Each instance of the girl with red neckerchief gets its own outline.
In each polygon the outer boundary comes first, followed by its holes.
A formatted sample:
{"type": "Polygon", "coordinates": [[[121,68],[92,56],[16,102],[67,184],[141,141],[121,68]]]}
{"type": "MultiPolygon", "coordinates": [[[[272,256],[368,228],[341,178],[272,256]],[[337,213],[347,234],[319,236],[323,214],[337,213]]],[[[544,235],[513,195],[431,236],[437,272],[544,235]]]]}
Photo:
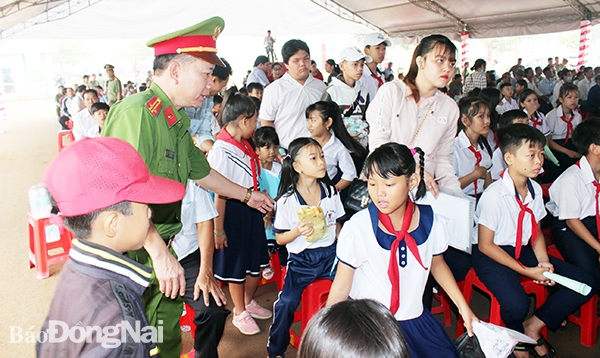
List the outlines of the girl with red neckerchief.
{"type": "Polygon", "coordinates": [[[464,319],[467,330],[472,335],[472,321],[479,321],[466,302],[441,254],[445,251],[448,245],[444,224],[436,217],[430,206],[414,204],[408,192],[416,188],[415,200],[425,195],[424,170],[424,154],[419,147],[412,151],[405,146],[395,143],[387,143],[376,149],[367,159],[364,166],[364,173],[368,179],[368,191],[372,201],[367,208],[354,215],[344,226],[339,236],[337,250],[338,266],[327,304],[330,305],[348,298],[356,299],[369,298],[377,300],[388,307],[398,321],[409,347],[410,357],[458,357],[456,350],[443,327],[423,305],[422,297],[430,272],[456,305],[464,319]],[[416,173],[416,164],[413,156],[418,153],[420,160],[420,175],[416,173]]]}

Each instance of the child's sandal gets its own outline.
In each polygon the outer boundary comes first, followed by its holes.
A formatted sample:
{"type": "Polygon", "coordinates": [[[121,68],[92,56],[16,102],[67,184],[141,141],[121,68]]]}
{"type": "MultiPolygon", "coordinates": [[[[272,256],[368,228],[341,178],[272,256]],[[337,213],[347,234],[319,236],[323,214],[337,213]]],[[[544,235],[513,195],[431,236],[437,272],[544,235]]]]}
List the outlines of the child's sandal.
{"type": "Polygon", "coordinates": [[[533,347],[539,347],[545,345],[546,345],[548,351],[549,352],[542,356],[540,356],[533,348],[531,352],[529,353],[534,353],[536,358],[556,358],[557,354],[555,348],[547,341],[545,339],[542,335],[537,341],[537,344],[533,347]]]}

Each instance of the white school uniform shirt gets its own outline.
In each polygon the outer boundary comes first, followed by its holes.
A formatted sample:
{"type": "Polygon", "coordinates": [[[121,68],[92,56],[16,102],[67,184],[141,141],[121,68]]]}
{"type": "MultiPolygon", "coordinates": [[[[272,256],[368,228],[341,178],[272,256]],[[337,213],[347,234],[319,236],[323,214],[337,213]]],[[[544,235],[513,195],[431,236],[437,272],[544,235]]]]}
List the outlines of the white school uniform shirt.
{"type": "MultiPolygon", "coordinates": [[[[564,115],[562,105],[557,107],[546,114],[545,119],[546,123],[549,128],[553,140],[564,139],[566,138],[567,128],[567,123],[563,121],[560,117],[564,115]]],[[[572,121],[573,129],[574,129],[582,122],[582,118],[581,114],[577,111],[573,109],[572,114],[574,117],[572,121]]],[[[573,136],[571,131],[569,140],[573,136]]]]}
{"type": "MultiPolygon", "coordinates": [[[[363,73],[359,81],[367,90],[369,94],[371,100],[375,97],[379,89],[379,82],[376,78],[372,77],[372,72],[365,62],[363,69],[363,73]]],[[[374,75],[382,80],[383,84],[386,83],[385,79],[384,74],[377,71],[374,75]]]]}
{"type": "Polygon", "coordinates": [[[325,159],[327,167],[327,172],[330,179],[333,179],[338,173],[338,167],[341,171],[342,175],[341,179],[352,181],[357,177],[356,168],[350,154],[350,152],[336,136],[332,130],[330,130],[331,136],[328,142],[324,145],[322,149],[325,159]]]}
{"type": "Polygon", "coordinates": [[[411,91],[402,80],[394,80],[383,85],[369,106],[366,112],[368,122],[370,126],[369,139],[369,147],[371,151],[388,142],[395,142],[409,146],[419,147],[426,153],[425,170],[435,177],[441,186],[449,187],[453,186],[460,190],[458,179],[452,166],[452,162],[454,147],[454,139],[456,135],[459,110],[456,102],[448,96],[438,90],[433,96],[426,98],[421,98],[419,107],[411,96],[411,91]],[[411,142],[424,117],[425,118],[420,131],[411,145],[411,142]]]}
{"type": "Polygon", "coordinates": [[[287,149],[290,143],[298,137],[310,137],[306,124],[305,109],[310,105],[319,100],[323,91],[326,87],[324,83],[309,75],[303,86],[294,79],[287,71],[282,77],[265,88],[259,116],[260,119],[273,122],[282,147],[287,149]]]}
{"type": "MultiPolygon", "coordinates": [[[[296,254],[308,249],[312,249],[322,247],[327,247],[333,244],[336,239],[336,223],[345,213],[339,194],[335,188],[331,187],[330,190],[332,194],[328,194],[325,184],[319,182],[321,193],[321,199],[318,206],[322,208],[325,215],[325,219],[329,230],[329,235],[325,238],[311,243],[305,240],[303,235],[299,236],[292,241],[286,244],[287,252],[296,254]]],[[[273,228],[274,233],[281,233],[295,229],[299,223],[298,212],[301,206],[307,205],[305,201],[297,191],[293,191],[284,195],[276,201],[273,228]]]]}
{"type": "Polygon", "coordinates": [[[580,101],[587,101],[588,96],[590,88],[594,85],[594,83],[593,79],[589,80],[585,77],[577,84],[579,92],[579,97],[580,101]]]}
{"type": "Polygon", "coordinates": [[[72,117],[73,123],[73,133],[75,140],[79,140],[87,137],[91,138],[95,138],[100,136],[98,123],[94,120],[89,110],[87,109],[82,110],[76,114],[72,117]]]}
{"type": "MultiPolygon", "coordinates": [[[[374,229],[378,224],[378,212],[373,203],[369,207],[357,213],[348,221],[344,225],[340,233],[336,250],[337,258],[345,264],[355,269],[350,295],[353,299],[369,298],[378,301],[389,308],[392,287],[387,274],[390,256],[390,250],[383,249],[378,242],[374,229]]],[[[400,306],[395,315],[396,320],[406,320],[418,317],[423,313],[422,297],[430,270],[424,270],[405,245],[399,248],[398,264],[405,260],[406,266],[399,268],[400,278],[400,306]]],[[[433,214],[433,223],[426,241],[418,245],[419,254],[425,267],[430,269],[433,256],[445,252],[448,246],[447,235],[447,229],[442,221],[433,214]]],[[[416,231],[423,228],[419,227],[411,233],[417,242],[416,231]]],[[[420,210],[426,210],[429,206],[419,205],[420,210]]],[[[379,228],[379,235],[386,235],[379,228]]],[[[419,226],[423,225],[421,221],[419,226]]]]}
{"type": "Polygon", "coordinates": [[[508,101],[503,97],[501,102],[500,103],[496,108],[497,113],[500,115],[510,110],[516,109],[520,109],[519,108],[517,101],[511,98],[510,97],[510,102],[508,101]]]}
{"type": "Polygon", "coordinates": [[[267,77],[267,76],[263,70],[257,67],[254,67],[247,79],[247,84],[252,83],[260,83],[263,87],[263,88],[267,86],[270,83],[267,77]]]}
{"type": "Polygon", "coordinates": [[[507,170],[507,166],[503,158],[502,152],[501,152],[500,148],[496,148],[492,156],[492,166],[490,170],[491,177],[493,181],[499,180],[501,178],[500,175],[506,168],[507,170]]]}
{"type": "Polygon", "coordinates": [[[534,91],[538,96],[542,96],[544,95],[538,88],[536,84],[533,80],[531,82],[527,77],[523,77],[523,78],[526,82],[528,86],[527,88],[528,88],[534,91]]]}
{"type": "Polygon", "coordinates": [[[231,181],[245,188],[253,188],[252,169],[250,163],[250,157],[243,153],[242,150],[230,143],[217,139],[214,144],[212,149],[208,154],[208,161],[212,169],[217,171],[231,181]]]}
{"type": "MultiPolygon", "coordinates": [[[[458,178],[460,178],[471,173],[474,169],[476,162],[476,158],[473,152],[469,148],[471,145],[469,139],[462,130],[455,139],[455,148],[453,158],[453,167],[458,178]]],[[[475,148],[476,151],[480,153],[482,158],[479,165],[488,168],[488,173],[492,166],[492,159],[483,144],[479,143],[475,148]]],[[[484,179],[477,179],[477,193],[474,192],[474,184],[471,183],[462,189],[463,193],[472,196],[480,194],[484,191],[484,179]]]]}
{"type": "Polygon", "coordinates": [[[172,242],[172,247],[176,253],[179,261],[193,253],[198,249],[197,223],[208,221],[218,216],[213,200],[208,191],[197,184],[192,180],[188,180],[185,196],[182,201],[182,211],[181,215],[182,229],[175,237],[172,242]]]}
{"type": "Polygon", "coordinates": [[[557,105],[560,92],[560,89],[564,83],[564,81],[563,80],[559,80],[554,87],[552,96],[553,100],[551,103],[553,106],[555,108],[561,105],[559,104],[561,103],[558,104],[557,105]]]}
{"type": "Polygon", "coordinates": [[[85,109],[86,109],[85,105],[83,101],[83,97],[78,93],[76,93],[74,97],[72,97],[71,101],[68,103],[67,108],[70,115],[73,116],[79,112],[85,109]]]}
{"type": "MultiPolygon", "coordinates": [[[[538,123],[541,119],[541,125],[534,125],[533,121],[532,121],[531,117],[528,116],[529,120],[528,121],[529,126],[533,127],[541,131],[544,136],[547,136],[551,134],[550,128],[549,128],[546,119],[545,121],[545,117],[541,112],[537,111],[534,113],[537,115],[538,121],[538,123]]],[[[527,111],[524,109],[523,111],[527,114],[527,111]]]]}
{"type": "MultiPolygon", "coordinates": [[[[486,227],[494,232],[494,244],[501,246],[509,245],[516,248],[516,237],[519,213],[520,209],[516,200],[514,183],[507,170],[504,174],[501,179],[493,183],[485,190],[478,203],[476,210],[476,220],[478,224],[486,227]]],[[[528,193],[526,197],[521,199],[522,203],[532,210],[534,214],[536,223],[545,218],[546,212],[543,201],[541,185],[532,180],[528,179],[528,193]]],[[[522,229],[522,246],[527,245],[533,232],[531,222],[530,214],[526,213],[524,217],[522,229]]]]}
{"type": "Polygon", "coordinates": [[[596,190],[592,182],[596,181],[593,171],[586,157],[582,157],[579,162],[579,166],[576,164],[566,169],[554,182],[549,189],[550,199],[546,206],[552,215],[559,218],[559,220],[574,219],[582,219],[596,215],[596,198],[595,200],[596,190]]]}

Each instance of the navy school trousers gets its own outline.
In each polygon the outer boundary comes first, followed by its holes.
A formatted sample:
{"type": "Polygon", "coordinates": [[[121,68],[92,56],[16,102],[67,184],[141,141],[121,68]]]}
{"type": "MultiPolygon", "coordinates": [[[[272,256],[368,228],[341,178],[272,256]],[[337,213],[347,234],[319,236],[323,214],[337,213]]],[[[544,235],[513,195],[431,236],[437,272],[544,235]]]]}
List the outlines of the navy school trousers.
{"type": "MultiPolygon", "coordinates": [[[[472,246],[473,266],[479,278],[497,299],[500,305],[502,319],[508,328],[524,333],[523,323],[529,310],[529,299],[522,286],[517,272],[495,261],[479,251],[477,244],[472,246]]],[[[570,264],[556,258],[549,256],[551,262],[554,267],[554,272],[587,284],[592,287],[591,293],[585,296],[556,284],[556,290],[534,314],[552,330],[556,330],[567,317],[590,299],[597,289],[592,276],[586,272],[570,264]]],[[[521,254],[519,260],[525,267],[536,267],[538,262],[531,246],[522,246],[521,254]]],[[[498,246],[511,256],[515,257],[515,247],[508,246],[498,246]]]]}
{"type": "MultiPolygon", "coordinates": [[[[566,221],[554,218],[552,225],[552,236],[556,246],[563,257],[565,261],[591,274],[594,278],[596,283],[596,287],[600,287],[600,269],[599,254],[581,238],[579,237],[567,226],[566,221]]],[[[582,222],[594,237],[598,238],[595,215],[582,219],[582,222]]]]}
{"type": "Polygon", "coordinates": [[[284,355],[290,340],[289,330],[293,322],[294,314],[297,306],[301,299],[302,293],[307,286],[319,278],[333,280],[336,268],[334,264],[336,257],[336,242],[329,246],[312,249],[308,249],[296,254],[290,253],[288,258],[287,269],[283,288],[274,304],[274,317],[270,332],[267,349],[270,356],[284,355]]]}

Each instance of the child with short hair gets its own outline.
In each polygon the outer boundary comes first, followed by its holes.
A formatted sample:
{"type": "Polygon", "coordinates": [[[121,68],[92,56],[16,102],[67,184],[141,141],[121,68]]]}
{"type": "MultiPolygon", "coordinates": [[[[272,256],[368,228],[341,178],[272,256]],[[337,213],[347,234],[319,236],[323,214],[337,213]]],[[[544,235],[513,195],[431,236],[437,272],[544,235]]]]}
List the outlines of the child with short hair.
{"type": "Polygon", "coordinates": [[[529,89],[528,88],[527,82],[523,79],[522,79],[515,81],[515,93],[514,95],[516,100],[519,101],[519,97],[521,92],[525,89],[529,89]]]}
{"type": "Polygon", "coordinates": [[[502,98],[501,103],[495,108],[499,115],[501,115],[506,112],[510,110],[517,109],[519,108],[517,101],[513,99],[514,90],[511,83],[502,83],[499,88],[501,92],[502,98]]]}
{"type": "Polygon", "coordinates": [[[409,354],[406,341],[398,324],[391,312],[383,304],[371,299],[358,299],[354,300],[342,301],[322,309],[311,319],[303,334],[298,353],[298,358],[337,358],[342,357],[365,358],[408,358],[409,354]]]}
{"type": "Polygon", "coordinates": [[[519,358],[529,357],[529,352],[535,356],[556,356],[555,350],[541,335],[541,331],[545,326],[555,331],[567,317],[581,305],[590,299],[597,288],[592,277],[580,269],[547,254],[545,238],[541,231],[540,221],[546,214],[540,185],[534,181],[543,165],[545,137],[537,130],[525,124],[513,124],[498,131],[499,144],[508,167],[500,179],[489,186],[482,196],[477,206],[476,215],[478,226],[478,239],[472,248],[473,266],[479,278],[498,300],[501,310],[501,318],[507,327],[525,334],[537,341],[535,346],[517,345],[514,354],[519,358]],[[520,281],[520,276],[526,276],[538,284],[553,286],[554,282],[544,276],[543,272],[554,272],[587,284],[593,288],[591,293],[585,296],[564,287],[557,286],[554,293],[547,298],[546,302],[527,320],[530,302],[520,281]]]}
{"type": "Polygon", "coordinates": [[[410,356],[416,358],[439,357],[458,357],[455,347],[442,326],[431,313],[423,307],[422,298],[430,272],[459,309],[469,333],[472,334],[472,321],[478,320],[464,299],[452,274],[441,255],[448,247],[447,234],[443,221],[437,218],[430,206],[414,204],[408,192],[416,188],[416,200],[425,195],[424,170],[424,154],[418,147],[412,151],[403,145],[393,142],[384,144],[373,151],[365,162],[364,173],[368,179],[368,192],[372,201],[367,208],[359,212],[346,222],[340,234],[337,251],[338,264],[336,276],[327,301],[328,305],[348,299],[372,298],[380,302],[390,309],[401,328],[408,344],[410,356]],[[417,152],[420,158],[418,175],[414,156],[417,152]]]}
{"type": "Polygon", "coordinates": [[[558,106],[546,114],[545,118],[550,130],[550,136],[547,144],[561,165],[560,167],[554,166],[547,166],[548,171],[547,175],[553,176],[552,181],[565,171],[569,167],[575,163],[581,156],[577,151],[571,140],[571,137],[574,130],[582,121],[582,117],[578,109],[579,94],[578,87],[570,83],[566,83],[561,87],[557,100],[558,106]]]}
{"type": "Polygon", "coordinates": [[[111,338],[116,339],[118,344],[111,344],[101,333],[78,341],[64,340],[52,341],[48,339],[38,342],[36,353],[38,357],[123,356],[142,357],[155,356],[159,353],[155,344],[158,338],[155,334],[151,342],[145,343],[124,332],[128,324],[134,329],[141,326],[143,334],[151,332],[145,315],[141,297],[150,280],[152,269],[130,259],[122,253],[141,248],[151,226],[151,210],[147,204],[164,204],[178,201],[183,197],[185,188],[175,181],[150,175],[144,162],[135,149],[124,141],[114,138],[103,137],[99,138],[85,138],[70,145],[60,153],[47,169],[42,181],[64,218],[64,225],[76,235],[69,253],[70,258],[63,267],[49,311],[41,330],[47,336],[51,334],[49,325],[50,321],[60,321],[72,328],[78,326],[83,329],[98,327],[111,338]]]}
{"type": "Polygon", "coordinates": [[[335,273],[336,238],[341,226],[339,221],[345,213],[338,192],[331,184],[327,175],[325,158],[320,145],[315,139],[302,137],[292,141],[288,147],[289,155],[284,159],[275,211],[274,231],[279,245],[286,245],[289,254],[285,279],[283,288],[274,304],[274,317],[270,332],[267,348],[269,357],[284,356],[290,337],[289,329],[292,324],[296,308],[306,287],[319,278],[332,280],[335,273]],[[299,213],[310,211],[314,215],[310,221],[304,216],[301,221],[299,213]]]}
{"type": "Polygon", "coordinates": [[[351,136],[365,147],[368,145],[368,123],[366,122],[365,113],[371,100],[368,89],[362,84],[360,80],[363,74],[364,64],[372,61],[372,58],[363,54],[361,50],[355,47],[347,47],[340,53],[339,64],[341,70],[340,74],[332,79],[330,85],[322,92],[321,101],[334,102],[339,105],[344,124],[351,136]]]}
{"type": "Polygon", "coordinates": [[[92,118],[98,123],[99,129],[98,133],[102,133],[101,132],[104,126],[104,124],[110,108],[108,104],[101,102],[96,102],[90,107],[90,111],[92,115],[92,118]]]}
{"type": "MultiPolygon", "coordinates": [[[[501,115],[499,119],[499,129],[515,123],[528,124],[529,120],[527,114],[521,110],[517,109],[513,109],[506,112],[501,115]]],[[[504,161],[502,153],[499,147],[493,152],[492,159],[492,166],[490,172],[492,181],[500,180],[500,175],[507,167],[504,161]]]]}
{"type": "MultiPolygon", "coordinates": [[[[250,208],[239,200],[229,199],[215,194],[215,206],[219,214],[214,220],[215,239],[214,270],[215,275],[219,280],[228,282],[231,298],[234,306],[232,323],[242,334],[249,335],[259,334],[260,330],[254,319],[269,319],[272,315],[270,311],[260,306],[253,298],[260,279],[261,270],[268,265],[269,260],[262,214],[257,210],[250,208]]],[[[248,140],[254,133],[258,112],[253,100],[248,96],[234,93],[224,100],[222,116],[223,127],[208,155],[208,160],[212,168],[233,182],[244,187],[259,190],[260,169],[258,156],[248,140]]]]}
{"type": "Polygon", "coordinates": [[[550,199],[546,206],[554,218],[552,226],[552,236],[557,247],[566,261],[586,271],[595,277],[596,286],[600,286],[600,265],[599,261],[600,245],[598,238],[598,232],[600,217],[598,210],[600,186],[599,182],[600,174],[600,118],[592,118],[584,121],[573,131],[571,139],[578,151],[583,157],[559,176],[549,189],[550,199]]]}
{"type": "Polygon", "coordinates": [[[247,85],[246,88],[248,92],[248,96],[253,97],[255,97],[262,101],[263,94],[264,90],[264,88],[262,84],[256,82],[252,82],[247,85]]]}

